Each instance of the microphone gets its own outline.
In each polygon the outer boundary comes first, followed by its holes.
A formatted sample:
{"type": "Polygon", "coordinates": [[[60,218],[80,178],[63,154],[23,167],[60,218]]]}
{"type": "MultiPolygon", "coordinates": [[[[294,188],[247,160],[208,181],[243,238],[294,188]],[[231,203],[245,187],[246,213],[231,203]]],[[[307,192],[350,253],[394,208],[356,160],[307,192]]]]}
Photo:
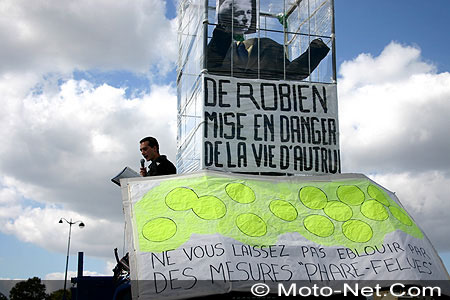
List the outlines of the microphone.
{"type": "Polygon", "coordinates": [[[140,161],[141,168],[145,168],[145,160],[142,158],[140,161]]]}

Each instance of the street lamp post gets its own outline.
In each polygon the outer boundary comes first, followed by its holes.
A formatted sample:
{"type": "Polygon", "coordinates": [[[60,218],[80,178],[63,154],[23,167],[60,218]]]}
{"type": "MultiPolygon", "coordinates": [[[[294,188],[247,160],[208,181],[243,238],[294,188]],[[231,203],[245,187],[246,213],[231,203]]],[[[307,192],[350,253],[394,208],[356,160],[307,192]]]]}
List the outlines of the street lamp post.
{"type": "Polygon", "coordinates": [[[71,233],[71,229],[72,225],[79,223],[79,227],[82,228],[84,228],[85,224],[81,221],[77,221],[73,222],[71,218],[69,222],[67,219],[63,218],[62,217],[59,221],[60,224],[64,223],[63,222],[63,220],[67,223],[69,224],[69,230],[68,243],[66,261],[65,272],[64,287],[63,296],[63,300],[66,300],[66,291],[67,275],[68,271],[69,253],[70,247],[71,233]]]}

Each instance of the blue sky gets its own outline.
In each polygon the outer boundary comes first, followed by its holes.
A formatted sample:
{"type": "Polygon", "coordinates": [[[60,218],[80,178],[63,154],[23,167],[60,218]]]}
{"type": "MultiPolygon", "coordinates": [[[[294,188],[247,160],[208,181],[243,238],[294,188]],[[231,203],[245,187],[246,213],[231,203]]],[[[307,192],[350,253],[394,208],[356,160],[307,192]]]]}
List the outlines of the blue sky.
{"type": "MultiPolygon", "coordinates": [[[[0,278],[15,279],[37,276],[49,279],[63,278],[68,226],[57,223],[60,217],[84,220],[85,229],[73,228],[70,271],[76,272],[76,251],[85,251],[85,269],[88,274],[110,274],[114,264],[113,248],[123,249],[123,222],[120,191],[108,181],[125,165],[136,167],[140,158],[137,141],[150,133],[160,138],[162,147],[171,160],[175,162],[176,136],[176,13],[174,0],[107,1],[59,1],[50,8],[37,1],[30,6],[27,1],[5,0],[0,7],[0,36],[3,40],[0,52],[0,92],[4,108],[0,115],[0,135],[5,142],[0,151],[0,278]]],[[[382,0],[378,1],[336,0],[336,34],[341,141],[344,172],[360,172],[368,175],[398,195],[403,204],[433,242],[448,268],[450,264],[450,242],[447,235],[450,185],[450,169],[448,129],[450,125],[450,59],[447,53],[450,4],[448,0],[421,1],[413,0],[382,0]]]]}
{"type": "Polygon", "coordinates": [[[421,54],[424,59],[436,64],[440,72],[449,71],[450,59],[444,50],[446,46],[445,31],[449,21],[447,17],[449,5],[448,1],[440,0],[431,2],[421,1],[361,1],[352,0],[348,1],[336,1],[336,26],[338,63],[351,59],[362,53],[370,53],[377,56],[389,42],[396,41],[403,44],[416,45],[421,49],[421,54]]]}

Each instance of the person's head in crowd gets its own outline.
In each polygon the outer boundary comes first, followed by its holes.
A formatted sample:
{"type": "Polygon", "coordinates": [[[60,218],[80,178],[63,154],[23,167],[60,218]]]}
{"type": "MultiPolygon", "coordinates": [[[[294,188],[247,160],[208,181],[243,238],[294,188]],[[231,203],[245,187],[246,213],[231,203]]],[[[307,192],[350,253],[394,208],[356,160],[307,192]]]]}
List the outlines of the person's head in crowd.
{"type": "Polygon", "coordinates": [[[236,34],[243,34],[249,31],[252,21],[252,0],[226,0],[222,2],[219,8],[218,14],[219,18],[219,24],[223,25],[226,27],[231,28],[231,24],[233,24],[233,32],[236,34]]]}
{"type": "Polygon", "coordinates": [[[140,142],[140,151],[142,155],[146,160],[147,161],[152,161],[159,157],[160,156],[159,151],[159,145],[157,140],[153,137],[144,137],[140,142]]]}

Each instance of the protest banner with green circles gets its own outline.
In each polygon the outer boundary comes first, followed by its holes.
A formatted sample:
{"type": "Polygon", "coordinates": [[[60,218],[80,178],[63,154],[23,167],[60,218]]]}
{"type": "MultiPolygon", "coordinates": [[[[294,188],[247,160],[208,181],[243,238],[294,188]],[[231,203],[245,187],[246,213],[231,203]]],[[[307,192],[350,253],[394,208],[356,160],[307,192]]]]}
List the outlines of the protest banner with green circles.
{"type": "Polygon", "coordinates": [[[382,275],[384,279],[446,279],[448,275],[435,250],[413,219],[405,210],[395,195],[363,175],[351,174],[282,177],[242,175],[209,171],[202,171],[193,174],[129,180],[124,190],[124,201],[129,239],[132,245],[132,278],[155,281],[155,292],[168,293],[175,277],[178,283],[185,283],[185,289],[198,281],[224,282],[262,280],[276,282],[280,280],[371,280],[382,275]]]}

